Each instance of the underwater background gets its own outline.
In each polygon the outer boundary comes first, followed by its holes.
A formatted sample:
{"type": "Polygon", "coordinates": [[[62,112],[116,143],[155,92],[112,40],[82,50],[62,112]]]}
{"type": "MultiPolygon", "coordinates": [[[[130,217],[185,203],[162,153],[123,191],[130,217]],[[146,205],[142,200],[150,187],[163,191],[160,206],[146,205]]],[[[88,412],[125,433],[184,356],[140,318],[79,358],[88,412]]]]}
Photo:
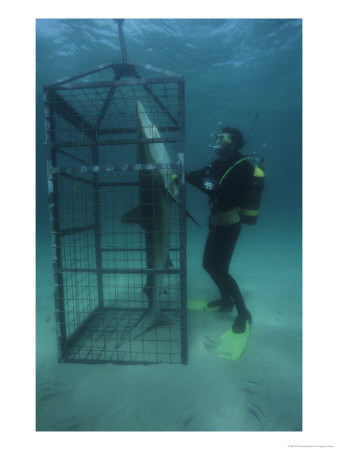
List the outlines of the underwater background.
{"type": "MultiPolygon", "coordinates": [[[[207,165],[214,156],[208,148],[223,125],[232,125],[241,129],[246,138],[250,135],[255,115],[259,114],[254,132],[243,153],[259,152],[265,159],[266,181],[257,226],[243,227],[230,268],[240,287],[253,317],[253,325],[247,349],[237,363],[213,357],[203,345],[202,336],[211,332],[212,322],[188,316],[188,365],[133,366],[57,364],[54,313],[52,259],[50,242],[46,168],[47,148],[45,142],[42,85],[94,68],[100,64],[122,61],[116,22],[112,20],[41,19],[36,21],[36,128],[37,153],[36,160],[37,331],[37,395],[36,430],[58,431],[302,431],[302,425],[302,151],[302,21],[297,19],[126,19],[123,27],[129,60],[157,66],[183,75],[185,82],[186,126],[185,141],[185,168],[190,171],[207,165]]],[[[218,292],[202,267],[203,248],[207,234],[208,203],[206,196],[187,185],[187,207],[203,228],[187,223],[188,298],[214,299],[218,292]]]]}

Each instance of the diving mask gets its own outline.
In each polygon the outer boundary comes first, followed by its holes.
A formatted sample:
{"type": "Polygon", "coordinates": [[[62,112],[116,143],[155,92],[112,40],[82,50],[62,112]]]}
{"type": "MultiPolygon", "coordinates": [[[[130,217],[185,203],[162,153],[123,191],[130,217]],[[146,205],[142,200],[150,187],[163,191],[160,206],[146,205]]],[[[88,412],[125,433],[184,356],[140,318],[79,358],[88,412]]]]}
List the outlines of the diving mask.
{"type": "Polygon", "coordinates": [[[227,133],[223,134],[221,134],[217,136],[216,144],[219,146],[221,146],[225,144],[231,144],[232,142],[231,135],[227,133]]]}
{"type": "Polygon", "coordinates": [[[221,134],[217,136],[216,143],[216,145],[209,145],[208,147],[212,150],[218,152],[220,151],[223,146],[224,145],[228,145],[232,143],[231,135],[226,133],[225,134],[221,134]]]}

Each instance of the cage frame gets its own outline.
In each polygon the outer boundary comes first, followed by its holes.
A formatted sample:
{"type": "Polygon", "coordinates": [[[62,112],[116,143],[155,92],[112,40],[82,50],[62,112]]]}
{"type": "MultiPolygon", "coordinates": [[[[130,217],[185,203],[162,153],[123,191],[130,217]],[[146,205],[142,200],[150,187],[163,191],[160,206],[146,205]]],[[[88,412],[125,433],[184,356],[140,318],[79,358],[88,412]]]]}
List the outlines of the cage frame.
{"type": "MultiPolygon", "coordinates": [[[[103,167],[98,164],[98,147],[105,145],[137,144],[162,142],[175,143],[178,147],[178,162],[170,165],[179,175],[180,182],[179,208],[180,238],[179,247],[180,263],[179,274],[181,282],[180,287],[181,329],[181,363],[186,364],[188,359],[187,342],[187,296],[185,203],[184,168],[185,101],[183,76],[157,67],[140,63],[124,62],[118,64],[114,63],[105,64],[86,72],[63,79],[43,87],[46,136],[46,140],[49,144],[47,167],[48,183],[48,195],[50,218],[54,281],[54,296],[57,336],[58,362],[86,363],[143,364],[154,363],[145,361],[97,360],[93,361],[77,359],[72,360],[67,357],[67,352],[83,329],[87,326],[94,316],[96,311],[104,307],[103,298],[103,274],[112,273],[112,269],[104,269],[102,265],[102,252],[100,232],[100,213],[98,209],[100,184],[99,179],[99,173],[103,171],[121,170],[121,168],[107,165],[103,167]],[[80,174],[84,171],[92,173],[93,195],[93,205],[96,205],[94,225],[90,227],[94,230],[95,242],[95,251],[97,284],[98,290],[98,306],[71,336],[67,338],[66,333],[63,275],[67,269],[62,268],[62,256],[60,250],[60,238],[66,233],[80,232],[80,229],[61,230],[58,226],[59,220],[58,176],[76,176],[83,181],[80,174]],[[101,122],[117,87],[140,85],[149,93],[163,110],[170,116],[170,113],[149,87],[153,83],[177,83],[178,93],[178,107],[180,118],[180,124],[172,117],[177,129],[177,136],[173,138],[155,138],[149,139],[140,137],[105,143],[98,143],[101,122]],[[106,98],[94,129],[75,109],[63,99],[58,98],[58,91],[94,88],[106,87],[110,89],[106,98]],[[70,120],[73,126],[86,134],[92,142],[80,145],[91,147],[91,164],[73,155],[67,154],[67,147],[74,147],[74,143],[60,145],[57,141],[55,134],[55,116],[56,112],[66,120],[70,120]],[[110,68],[114,73],[114,79],[108,81],[88,82],[78,82],[82,78],[100,72],[110,68]],[[57,153],[63,153],[71,157],[78,164],[72,167],[59,167],[57,161],[57,153]],[[137,72],[138,68],[143,70],[155,72],[156,77],[148,78],[141,78],[137,72]],[[65,110],[71,113],[66,115],[65,110]]],[[[107,133],[118,134],[119,130],[102,130],[102,134],[107,133]]],[[[143,273],[158,272],[160,269],[143,269],[143,273]]],[[[131,169],[142,170],[142,165],[136,163],[131,169]]],[[[158,169],[161,165],[148,165],[147,169],[158,169]]],[[[174,269],[163,269],[161,273],[174,273],[174,269]]],[[[134,129],[124,131],[134,133],[134,129]]],[[[77,272],[76,268],[68,271],[77,272]]],[[[137,273],[142,272],[138,268],[137,273]]]]}

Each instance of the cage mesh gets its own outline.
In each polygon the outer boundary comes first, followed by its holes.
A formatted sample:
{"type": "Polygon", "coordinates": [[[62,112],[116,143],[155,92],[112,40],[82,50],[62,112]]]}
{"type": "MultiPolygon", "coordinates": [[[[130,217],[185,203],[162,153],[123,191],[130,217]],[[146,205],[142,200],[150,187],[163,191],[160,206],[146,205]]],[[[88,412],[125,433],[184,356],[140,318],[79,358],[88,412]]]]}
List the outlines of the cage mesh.
{"type": "Polygon", "coordinates": [[[186,362],[185,263],[185,249],[184,194],[179,183],[174,198],[164,180],[172,180],[172,175],[183,174],[182,158],[183,120],[181,92],[181,80],[158,79],[152,80],[121,81],[100,84],[64,85],[50,86],[45,90],[48,131],[50,135],[49,194],[55,281],[55,298],[58,338],[59,360],[66,362],[106,362],[127,363],[186,362]],[[140,160],[140,149],[155,142],[163,142],[170,158],[167,164],[140,160]],[[160,138],[147,140],[141,132],[136,103],[140,100],[149,117],[160,133],[160,138]]]}

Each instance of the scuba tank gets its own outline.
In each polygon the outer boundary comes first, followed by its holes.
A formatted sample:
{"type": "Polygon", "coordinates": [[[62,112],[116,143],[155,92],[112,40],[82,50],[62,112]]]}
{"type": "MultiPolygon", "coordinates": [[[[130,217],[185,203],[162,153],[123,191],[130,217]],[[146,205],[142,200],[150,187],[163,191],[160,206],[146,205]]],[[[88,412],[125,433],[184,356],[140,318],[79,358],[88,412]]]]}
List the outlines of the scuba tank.
{"type": "MultiPolygon", "coordinates": [[[[246,199],[240,208],[239,213],[242,223],[250,225],[256,224],[258,216],[258,212],[260,204],[261,195],[264,188],[264,179],[265,177],[263,164],[264,160],[257,152],[249,155],[245,155],[251,160],[249,162],[253,165],[254,169],[253,177],[251,187],[249,191],[246,199]]],[[[254,132],[259,115],[260,114],[256,113],[253,124],[251,132],[248,138],[245,142],[243,146],[247,144],[250,140],[254,132]]]]}
{"type": "Polygon", "coordinates": [[[263,163],[264,159],[256,153],[247,156],[249,161],[254,167],[253,175],[251,184],[250,189],[246,197],[246,198],[240,206],[239,214],[241,219],[242,223],[250,225],[256,224],[258,216],[258,212],[260,204],[261,196],[264,186],[265,177],[263,163]]]}

